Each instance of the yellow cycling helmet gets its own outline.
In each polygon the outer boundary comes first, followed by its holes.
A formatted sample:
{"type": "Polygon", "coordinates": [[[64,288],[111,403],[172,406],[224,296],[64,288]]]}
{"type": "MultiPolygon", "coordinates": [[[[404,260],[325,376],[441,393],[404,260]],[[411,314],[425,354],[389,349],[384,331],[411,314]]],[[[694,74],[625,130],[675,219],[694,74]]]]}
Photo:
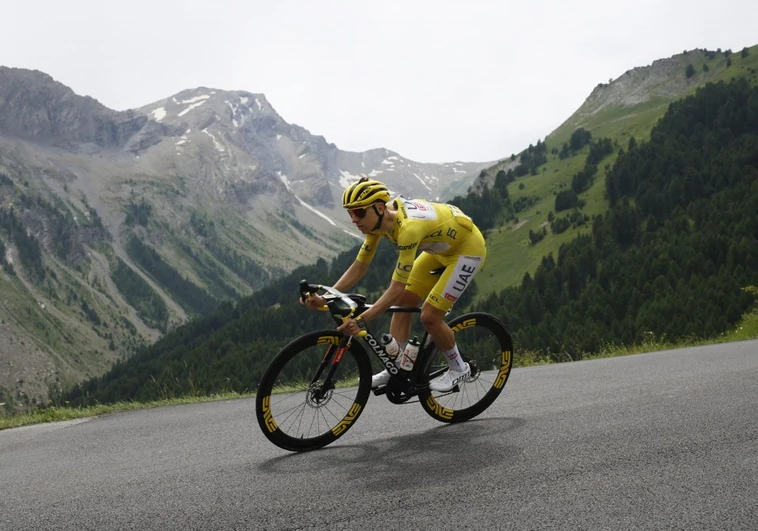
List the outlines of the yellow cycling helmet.
{"type": "Polygon", "coordinates": [[[343,194],[342,203],[343,208],[347,209],[362,208],[367,207],[379,201],[386,203],[390,201],[390,195],[388,189],[384,183],[364,177],[346,188],[343,194]]]}

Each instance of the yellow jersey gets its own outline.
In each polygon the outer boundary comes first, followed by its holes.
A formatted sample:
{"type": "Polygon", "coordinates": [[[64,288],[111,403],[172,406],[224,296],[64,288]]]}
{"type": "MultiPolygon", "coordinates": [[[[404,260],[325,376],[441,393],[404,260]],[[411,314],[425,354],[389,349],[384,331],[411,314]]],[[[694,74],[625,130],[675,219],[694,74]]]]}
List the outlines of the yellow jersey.
{"type": "Polygon", "coordinates": [[[453,205],[399,197],[393,203],[397,210],[396,218],[391,232],[372,232],[367,234],[356,259],[369,264],[374,257],[380,237],[385,237],[395,244],[399,252],[398,260],[392,279],[407,284],[417,251],[446,256],[455,256],[458,248],[472,233],[474,226],[473,221],[457,207],[453,205]]]}

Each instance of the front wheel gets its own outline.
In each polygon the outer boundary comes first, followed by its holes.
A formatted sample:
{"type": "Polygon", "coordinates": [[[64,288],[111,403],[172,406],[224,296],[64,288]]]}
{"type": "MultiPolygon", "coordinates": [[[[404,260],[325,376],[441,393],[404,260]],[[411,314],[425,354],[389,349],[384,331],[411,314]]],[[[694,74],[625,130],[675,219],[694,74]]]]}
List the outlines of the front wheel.
{"type": "Polygon", "coordinates": [[[428,386],[429,382],[446,371],[448,367],[448,362],[443,353],[434,348],[420,360],[419,395],[421,405],[428,414],[437,420],[448,423],[466,421],[478,415],[490,406],[503,390],[511,371],[513,347],[511,337],[500,320],[488,313],[469,313],[461,316],[448,323],[455,334],[456,343],[463,358],[471,367],[471,375],[451,391],[443,393],[431,391],[428,386]]]}
{"type": "Polygon", "coordinates": [[[354,340],[348,348],[339,346],[344,336],[333,330],[324,330],[304,335],[284,347],[274,358],[261,378],[256,398],[256,414],[261,430],[270,441],[281,448],[292,451],[305,451],[322,447],[334,441],[350,428],[362,412],[369,397],[371,381],[371,365],[365,350],[354,340]]]}

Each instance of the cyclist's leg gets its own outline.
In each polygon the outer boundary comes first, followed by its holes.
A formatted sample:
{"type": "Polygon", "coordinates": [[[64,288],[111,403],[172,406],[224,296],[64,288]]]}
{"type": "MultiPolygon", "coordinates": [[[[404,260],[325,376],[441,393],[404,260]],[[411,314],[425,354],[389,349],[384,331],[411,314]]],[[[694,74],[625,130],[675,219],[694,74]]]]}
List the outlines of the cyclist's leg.
{"type": "Polygon", "coordinates": [[[485,261],[486,251],[483,239],[478,230],[461,246],[459,255],[439,258],[446,268],[444,272],[431,290],[422,308],[421,321],[440,351],[447,357],[451,370],[440,378],[440,382],[433,382],[429,387],[438,390],[449,390],[454,386],[458,378],[467,376],[469,368],[462,358],[456,344],[454,334],[443,318],[469,285],[485,261]]]}
{"type": "MultiPolygon", "coordinates": [[[[421,300],[426,298],[432,288],[437,281],[438,277],[431,274],[432,270],[437,269],[444,264],[428,253],[422,251],[414,262],[413,268],[410,274],[408,283],[401,299],[398,304],[402,306],[418,306],[421,300]]],[[[390,332],[401,345],[408,341],[412,324],[413,314],[409,313],[395,313],[392,317],[390,332]]]]}
{"type": "MultiPolygon", "coordinates": [[[[392,315],[390,327],[390,333],[398,342],[402,349],[408,341],[412,324],[413,313],[401,313],[399,312],[392,315]]],[[[398,303],[399,306],[418,306],[422,297],[406,288],[398,303]]]]}
{"type": "MultiPolygon", "coordinates": [[[[428,253],[421,253],[416,259],[409,277],[409,281],[400,299],[396,304],[402,306],[418,306],[422,298],[426,296],[436,280],[431,274],[429,279],[417,272],[424,270],[430,271],[440,266],[439,262],[429,257],[428,253]]],[[[414,313],[398,313],[392,315],[390,327],[390,333],[399,344],[402,352],[409,338],[414,313]]],[[[371,387],[375,389],[388,383],[390,379],[390,373],[384,368],[381,372],[373,375],[371,387]]]]}
{"type": "Polygon", "coordinates": [[[431,337],[438,349],[447,355],[452,367],[462,371],[463,365],[459,361],[457,354],[454,334],[445,321],[446,314],[452,309],[453,305],[462,294],[468,286],[484,260],[483,256],[467,256],[446,257],[442,260],[446,266],[445,270],[429,293],[422,307],[420,319],[424,327],[431,337]]]}
{"type": "MultiPolygon", "coordinates": [[[[453,305],[471,284],[475,275],[481,270],[486,258],[486,244],[480,231],[474,226],[471,235],[460,245],[455,255],[447,256],[437,255],[436,259],[445,269],[441,276],[436,278],[434,284],[428,292],[424,306],[427,310],[427,319],[433,323],[445,317],[443,316],[450,311],[453,305]],[[432,308],[438,310],[436,313],[432,308]]],[[[422,307],[422,321],[424,307],[422,307]]]]}

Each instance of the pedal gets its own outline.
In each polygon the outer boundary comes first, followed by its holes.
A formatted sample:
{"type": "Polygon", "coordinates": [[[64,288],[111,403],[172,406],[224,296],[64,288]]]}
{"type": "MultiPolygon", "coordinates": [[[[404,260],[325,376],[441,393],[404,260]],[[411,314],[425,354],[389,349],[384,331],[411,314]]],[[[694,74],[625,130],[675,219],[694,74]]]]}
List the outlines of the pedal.
{"type": "Polygon", "coordinates": [[[375,396],[378,396],[386,394],[387,390],[386,385],[384,386],[379,386],[381,387],[371,389],[375,396]]]}

